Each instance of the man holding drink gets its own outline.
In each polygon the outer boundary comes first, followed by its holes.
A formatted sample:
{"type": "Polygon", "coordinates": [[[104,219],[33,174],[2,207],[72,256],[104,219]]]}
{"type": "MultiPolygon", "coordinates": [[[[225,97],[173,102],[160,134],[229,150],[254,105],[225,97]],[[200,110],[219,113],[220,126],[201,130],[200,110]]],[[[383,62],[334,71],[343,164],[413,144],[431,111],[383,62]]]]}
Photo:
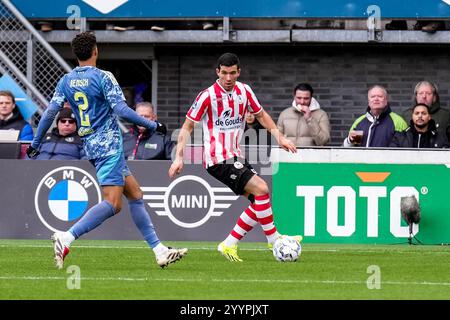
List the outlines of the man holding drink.
{"type": "Polygon", "coordinates": [[[343,145],[345,147],[354,147],[358,146],[367,147],[388,147],[395,133],[404,131],[408,127],[405,121],[397,114],[391,111],[388,101],[388,95],[386,89],[379,85],[375,85],[368,90],[368,107],[365,114],[357,118],[350,128],[348,137],[345,138],[343,145]]]}

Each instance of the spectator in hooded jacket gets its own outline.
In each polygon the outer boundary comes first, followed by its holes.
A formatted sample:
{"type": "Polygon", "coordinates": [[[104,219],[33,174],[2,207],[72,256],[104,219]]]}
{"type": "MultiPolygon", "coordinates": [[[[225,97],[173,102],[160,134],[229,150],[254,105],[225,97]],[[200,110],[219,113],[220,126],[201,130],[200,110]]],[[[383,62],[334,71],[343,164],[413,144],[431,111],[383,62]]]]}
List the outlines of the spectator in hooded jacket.
{"type": "Polygon", "coordinates": [[[46,134],[39,149],[40,154],[34,159],[39,160],[75,160],[86,159],[81,140],[77,132],[77,127],[75,117],[70,108],[64,107],[59,113],[57,117],[57,126],[50,132],[46,134]]]}
{"type": "Polygon", "coordinates": [[[393,137],[396,132],[404,131],[408,126],[401,116],[391,111],[388,101],[388,95],[386,90],[383,86],[375,85],[368,90],[368,107],[366,113],[358,118],[356,120],[351,127],[347,138],[345,138],[343,145],[345,147],[353,147],[357,146],[368,147],[389,147],[393,137]],[[357,141],[357,135],[355,131],[363,131],[362,141],[357,141]]]}
{"type": "Polygon", "coordinates": [[[395,133],[394,137],[390,144],[391,147],[410,148],[448,148],[449,144],[445,134],[442,133],[437,130],[435,122],[431,117],[428,105],[421,103],[414,105],[409,127],[403,132],[399,132],[395,133]]]}
{"type": "Polygon", "coordinates": [[[291,106],[281,112],[277,124],[279,131],[283,134],[297,146],[322,146],[328,143],[330,139],[330,123],[327,113],[321,109],[320,105],[313,96],[313,88],[307,83],[299,83],[294,89],[294,99],[291,106]]]}
{"type": "Polygon", "coordinates": [[[9,91],[0,91],[0,130],[16,130],[20,131],[18,139],[22,141],[29,141],[33,140],[33,130],[30,124],[24,120],[24,119],[18,108],[16,107],[14,95],[9,91]]]}

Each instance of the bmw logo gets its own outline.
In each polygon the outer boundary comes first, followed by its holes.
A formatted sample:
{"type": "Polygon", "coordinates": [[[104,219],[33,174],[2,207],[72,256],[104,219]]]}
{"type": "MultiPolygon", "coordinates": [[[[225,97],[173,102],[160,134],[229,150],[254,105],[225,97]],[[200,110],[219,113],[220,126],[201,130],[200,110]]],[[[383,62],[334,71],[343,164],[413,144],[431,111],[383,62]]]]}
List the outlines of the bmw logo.
{"type": "Polygon", "coordinates": [[[55,169],[45,175],[40,181],[36,190],[35,197],[35,207],[39,218],[44,225],[49,229],[55,232],[60,231],[65,231],[69,228],[84,215],[89,208],[101,201],[101,191],[95,179],[88,172],[76,167],[67,166],[55,169]]]}

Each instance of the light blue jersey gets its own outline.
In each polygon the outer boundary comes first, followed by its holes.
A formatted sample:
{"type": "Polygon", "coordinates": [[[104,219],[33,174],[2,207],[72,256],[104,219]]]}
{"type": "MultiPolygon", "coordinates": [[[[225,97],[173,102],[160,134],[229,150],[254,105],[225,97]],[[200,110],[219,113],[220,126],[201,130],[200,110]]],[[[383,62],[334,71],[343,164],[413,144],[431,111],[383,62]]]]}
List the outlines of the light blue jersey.
{"type": "Polygon", "coordinates": [[[104,71],[92,66],[84,66],[82,67],[77,67],[69,73],[62,77],[57,86],[50,105],[61,107],[65,101],[69,102],[74,112],[78,126],[78,132],[84,143],[84,148],[88,159],[94,159],[116,154],[122,152],[122,137],[117,120],[117,116],[113,113],[113,109],[116,105],[125,101],[123,93],[118,83],[115,78],[110,72],[104,71]]]}
{"type": "Polygon", "coordinates": [[[62,77],[58,84],[53,97],[48,107],[44,113],[39,123],[36,134],[31,145],[34,149],[38,149],[44,136],[57,114],[63,106],[65,101],[69,102],[74,112],[79,130],[78,131],[83,143],[86,156],[96,168],[98,178],[101,185],[124,185],[125,177],[131,174],[127,166],[123,155],[122,136],[118,126],[117,115],[139,126],[145,127],[152,131],[156,130],[158,124],[140,116],[127,105],[121,89],[112,74],[92,66],[76,67],[74,70],[62,77]]]}

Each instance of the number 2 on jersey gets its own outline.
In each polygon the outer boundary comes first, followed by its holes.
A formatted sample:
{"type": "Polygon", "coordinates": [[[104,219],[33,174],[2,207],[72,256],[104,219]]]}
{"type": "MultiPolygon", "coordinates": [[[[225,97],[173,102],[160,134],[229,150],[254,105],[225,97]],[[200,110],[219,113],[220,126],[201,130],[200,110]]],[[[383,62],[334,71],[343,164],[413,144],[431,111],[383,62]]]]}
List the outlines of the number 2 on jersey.
{"type": "Polygon", "coordinates": [[[76,92],[74,96],[74,100],[78,102],[79,114],[80,114],[81,124],[84,127],[89,127],[90,125],[89,115],[83,113],[88,109],[88,100],[86,95],[82,92],[76,92]]]}

